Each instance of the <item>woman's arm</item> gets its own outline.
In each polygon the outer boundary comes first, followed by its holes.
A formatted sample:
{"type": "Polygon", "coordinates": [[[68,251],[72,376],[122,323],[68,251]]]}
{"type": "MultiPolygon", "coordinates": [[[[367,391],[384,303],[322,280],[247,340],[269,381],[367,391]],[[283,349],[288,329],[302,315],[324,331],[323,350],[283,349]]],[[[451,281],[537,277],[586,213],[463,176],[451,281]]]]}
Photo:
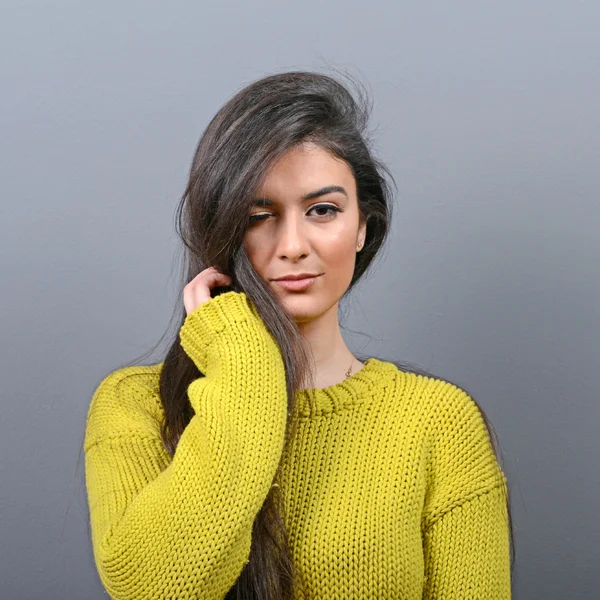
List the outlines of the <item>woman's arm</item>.
{"type": "Polygon", "coordinates": [[[425,569],[424,600],[509,600],[511,596],[510,555],[506,478],[496,458],[485,422],[478,406],[468,394],[456,386],[450,385],[433,408],[430,420],[428,459],[428,484],[422,524],[425,569]]]}
{"type": "Polygon", "coordinates": [[[424,531],[425,584],[424,600],[511,600],[509,536],[505,493],[501,485],[461,504],[445,513],[424,531]]]}
{"type": "Polygon", "coordinates": [[[250,549],[252,524],[270,488],[283,448],[287,414],[287,398],[285,374],[280,350],[244,293],[227,292],[204,303],[188,315],[180,333],[182,346],[205,375],[188,385],[188,395],[195,413],[181,437],[171,461],[154,426],[149,425],[147,414],[133,408],[145,402],[159,402],[158,397],[147,398],[148,390],[124,369],[111,374],[98,386],[90,407],[86,428],[86,477],[94,554],[101,581],[114,600],[149,598],[223,598],[247,562],[250,549]]]}

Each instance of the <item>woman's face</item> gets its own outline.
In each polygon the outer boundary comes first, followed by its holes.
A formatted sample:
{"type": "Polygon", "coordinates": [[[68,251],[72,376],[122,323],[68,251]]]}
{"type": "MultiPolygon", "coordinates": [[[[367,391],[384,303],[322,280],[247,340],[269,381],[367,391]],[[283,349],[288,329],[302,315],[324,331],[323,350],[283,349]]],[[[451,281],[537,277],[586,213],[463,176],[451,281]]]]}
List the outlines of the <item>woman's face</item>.
{"type": "Polygon", "coordinates": [[[355,178],[347,164],[315,144],[304,144],[289,151],[269,172],[264,182],[253,198],[253,206],[249,209],[250,221],[244,237],[244,245],[249,259],[257,273],[270,285],[290,314],[299,322],[306,322],[318,317],[336,305],[349,286],[353,274],[358,247],[364,244],[366,224],[360,223],[355,178]],[[301,272],[319,275],[308,288],[302,291],[290,291],[272,280],[301,272]],[[304,197],[331,186],[337,186],[341,189],[309,198],[304,197]]]}

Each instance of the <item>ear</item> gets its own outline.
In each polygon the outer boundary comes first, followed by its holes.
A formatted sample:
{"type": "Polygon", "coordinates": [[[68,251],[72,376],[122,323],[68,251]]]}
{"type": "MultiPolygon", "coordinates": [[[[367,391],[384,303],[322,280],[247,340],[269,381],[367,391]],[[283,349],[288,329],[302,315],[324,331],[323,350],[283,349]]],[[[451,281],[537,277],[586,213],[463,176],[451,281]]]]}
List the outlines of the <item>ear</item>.
{"type": "Polygon", "coordinates": [[[361,221],[357,235],[357,247],[361,247],[360,248],[364,247],[364,244],[366,236],[366,230],[367,222],[361,219],[361,221]]]}

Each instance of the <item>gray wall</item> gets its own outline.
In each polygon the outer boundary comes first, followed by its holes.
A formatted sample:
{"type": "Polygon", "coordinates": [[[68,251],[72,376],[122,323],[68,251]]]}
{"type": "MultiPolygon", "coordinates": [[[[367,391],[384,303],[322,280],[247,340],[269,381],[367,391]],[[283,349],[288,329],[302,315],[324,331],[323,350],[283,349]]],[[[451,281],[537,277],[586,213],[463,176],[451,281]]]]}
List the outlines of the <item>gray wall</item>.
{"type": "Polygon", "coordinates": [[[106,373],[154,345],[167,327],[176,295],[174,213],[197,139],[210,118],[234,91],[260,76],[288,69],[347,69],[372,87],[378,155],[390,165],[399,185],[393,232],[385,259],[348,305],[348,341],[356,352],[411,361],[468,389],[488,414],[498,434],[512,491],[518,558],[513,596],[519,599],[570,600],[596,597],[600,586],[599,384],[600,301],[599,114],[600,7],[591,1],[415,2],[295,2],[207,3],[205,2],[3,2],[0,24],[1,76],[0,113],[2,217],[0,223],[2,358],[0,583],[3,600],[103,598],[89,541],[83,458],[74,479],[87,409],[94,388],[106,373]]]}

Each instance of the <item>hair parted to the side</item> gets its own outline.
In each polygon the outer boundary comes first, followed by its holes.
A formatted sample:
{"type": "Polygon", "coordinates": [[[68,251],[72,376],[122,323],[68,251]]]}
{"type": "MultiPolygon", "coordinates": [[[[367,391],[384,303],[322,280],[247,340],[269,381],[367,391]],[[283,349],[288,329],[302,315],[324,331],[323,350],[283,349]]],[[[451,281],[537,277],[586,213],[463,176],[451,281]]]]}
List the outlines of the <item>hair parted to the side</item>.
{"type": "MultiPolygon", "coordinates": [[[[360,215],[367,223],[365,244],[356,257],[355,270],[346,294],[354,287],[383,247],[391,227],[393,174],[372,154],[367,127],[373,103],[363,85],[346,73],[341,75],[349,81],[349,88],[331,75],[304,71],[292,71],[267,76],[251,83],[233,95],[211,120],[197,144],[185,190],[176,211],[177,230],[185,247],[181,289],[206,267],[213,266],[232,277],[232,290],[245,292],[255,305],[258,312],[280,347],[286,371],[289,422],[286,432],[286,446],[296,430],[291,418],[296,389],[313,386],[310,358],[296,323],[285,311],[274,293],[253,268],[244,250],[243,237],[248,224],[249,201],[272,165],[293,147],[306,142],[315,143],[346,162],[355,176],[360,215]]],[[[288,543],[282,495],[276,485],[270,491],[254,522],[249,561],[225,598],[251,600],[284,600],[292,597],[292,588],[299,597],[303,597],[301,575],[293,563],[288,543]]],[[[173,316],[178,315],[178,327],[164,360],[160,376],[160,399],[164,408],[163,441],[170,454],[174,454],[179,438],[194,414],[186,393],[191,381],[204,376],[181,348],[178,332],[187,317],[182,301],[173,316]]],[[[400,369],[432,377],[436,376],[410,364],[391,360],[400,369]]],[[[480,406],[494,449],[498,453],[490,423],[480,406]]],[[[515,546],[509,499],[507,495],[512,552],[515,546]]]]}

